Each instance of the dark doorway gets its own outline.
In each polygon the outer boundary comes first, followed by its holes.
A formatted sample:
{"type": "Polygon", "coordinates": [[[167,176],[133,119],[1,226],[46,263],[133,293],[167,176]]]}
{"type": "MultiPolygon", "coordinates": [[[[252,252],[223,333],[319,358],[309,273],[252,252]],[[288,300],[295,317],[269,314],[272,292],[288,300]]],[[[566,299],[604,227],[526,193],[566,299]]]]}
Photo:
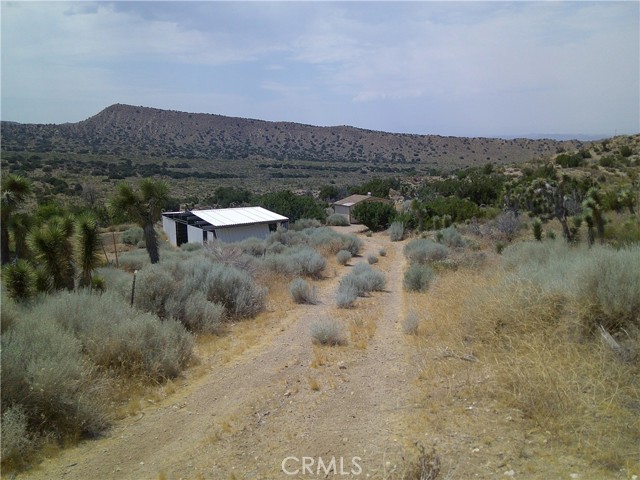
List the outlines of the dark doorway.
{"type": "Polygon", "coordinates": [[[176,223],[176,243],[178,247],[184,243],[188,243],[187,225],[183,223],[177,222],[176,223]]]}

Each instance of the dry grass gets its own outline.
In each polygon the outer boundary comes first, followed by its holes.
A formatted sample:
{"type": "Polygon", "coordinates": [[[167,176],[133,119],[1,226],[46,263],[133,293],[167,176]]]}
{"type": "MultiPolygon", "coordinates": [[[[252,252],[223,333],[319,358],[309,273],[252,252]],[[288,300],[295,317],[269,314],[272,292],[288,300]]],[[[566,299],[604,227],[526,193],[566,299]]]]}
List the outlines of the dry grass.
{"type": "Polygon", "coordinates": [[[624,363],[614,356],[598,338],[576,338],[573,327],[575,310],[553,295],[522,282],[504,284],[501,272],[492,275],[460,270],[442,274],[433,290],[426,295],[408,295],[409,306],[417,311],[429,310],[430,316],[423,322],[419,333],[423,357],[422,381],[441,389],[447,398],[474,398],[497,402],[520,412],[535,426],[552,433],[564,447],[604,468],[637,473],[640,468],[636,445],[640,444],[640,369],[638,364],[624,363]],[[465,362],[470,355],[481,360],[465,362]]]}

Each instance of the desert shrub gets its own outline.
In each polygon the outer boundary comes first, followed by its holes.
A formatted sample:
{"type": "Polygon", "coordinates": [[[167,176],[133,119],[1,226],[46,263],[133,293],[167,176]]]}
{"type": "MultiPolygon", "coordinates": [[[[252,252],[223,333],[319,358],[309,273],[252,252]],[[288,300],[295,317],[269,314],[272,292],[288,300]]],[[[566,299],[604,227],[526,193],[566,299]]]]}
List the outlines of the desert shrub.
{"type": "Polygon", "coordinates": [[[295,303],[302,304],[316,304],[318,301],[316,288],[311,286],[308,282],[301,278],[293,280],[289,285],[289,289],[291,296],[295,303]]]}
{"type": "Polygon", "coordinates": [[[508,242],[510,242],[514,239],[518,232],[520,228],[520,221],[512,211],[506,211],[497,216],[494,220],[494,225],[497,231],[501,234],[502,238],[508,242]]]}
{"type": "Polygon", "coordinates": [[[403,284],[406,291],[413,291],[422,292],[427,290],[435,275],[435,273],[431,267],[423,264],[411,264],[404,274],[403,284]]]}
{"type": "Polygon", "coordinates": [[[162,318],[166,318],[165,304],[176,289],[176,282],[173,275],[169,272],[164,264],[151,264],[137,273],[136,278],[134,300],[134,305],[141,310],[154,313],[162,318]]]}
{"type": "Polygon", "coordinates": [[[23,406],[19,404],[7,408],[2,414],[0,426],[2,431],[1,454],[3,463],[9,463],[13,465],[20,464],[22,460],[34,447],[35,440],[33,435],[28,428],[28,418],[23,406]]]}
{"type": "Polygon", "coordinates": [[[20,319],[22,312],[19,306],[14,301],[10,299],[5,297],[4,290],[2,293],[2,297],[0,301],[0,324],[1,326],[0,331],[3,333],[20,319]]]}
{"type": "Polygon", "coordinates": [[[377,263],[378,263],[378,257],[374,255],[371,254],[367,256],[367,260],[370,265],[377,263]]]}
{"type": "Polygon", "coordinates": [[[139,242],[143,241],[144,235],[143,229],[138,226],[129,228],[122,232],[122,242],[129,245],[138,245],[139,242]]]}
{"type": "Polygon", "coordinates": [[[251,237],[242,241],[237,244],[242,250],[245,253],[257,257],[259,257],[265,254],[267,246],[264,240],[259,239],[255,237],[251,237]]]}
{"type": "Polygon", "coordinates": [[[336,255],[337,262],[341,265],[347,265],[352,256],[350,252],[346,250],[340,250],[336,255]]]}
{"type": "MultiPolygon", "coordinates": [[[[30,314],[25,316],[2,335],[1,395],[3,412],[7,412],[11,407],[21,409],[31,432],[61,439],[85,434],[95,434],[102,430],[108,423],[100,390],[101,384],[92,377],[90,369],[82,356],[82,344],[69,332],[46,316],[30,314]]],[[[21,415],[14,413],[14,421],[22,423],[21,415]]]]}
{"type": "Polygon", "coordinates": [[[197,333],[206,333],[215,334],[221,331],[225,317],[225,309],[223,305],[208,301],[204,292],[197,290],[193,290],[183,283],[182,287],[173,295],[169,297],[165,306],[167,317],[176,320],[180,322],[191,331],[197,333]]]}
{"type": "Polygon", "coordinates": [[[341,278],[338,289],[339,292],[343,290],[355,290],[358,296],[363,296],[372,291],[380,291],[384,290],[386,282],[384,274],[382,272],[372,269],[368,264],[361,262],[357,263],[349,274],[341,278]]]}
{"type": "Polygon", "coordinates": [[[302,218],[297,220],[292,224],[291,229],[295,231],[299,231],[308,228],[317,228],[322,226],[322,223],[318,219],[314,218],[302,218]]]}
{"type": "Polygon", "coordinates": [[[146,251],[141,249],[122,253],[119,256],[119,267],[128,272],[133,272],[137,270],[141,270],[145,266],[150,264],[148,253],[146,251]]]}
{"type": "MultiPolygon", "coordinates": [[[[274,244],[279,244],[287,246],[306,245],[308,242],[308,235],[301,231],[284,230],[278,229],[277,231],[272,233],[265,239],[269,249],[269,247],[274,244]]],[[[323,230],[322,228],[316,230],[323,230]]]]}
{"type": "Polygon", "coordinates": [[[336,320],[326,318],[328,319],[323,319],[316,322],[311,325],[311,336],[313,342],[323,345],[342,345],[346,343],[346,339],[342,325],[336,320]]]}
{"type": "Polygon", "coordinates": [[[281,254],[269,254],[264,257],[264,264],[266,268],[274,272],[281,273],[290,276],[307,276],[313,278],[320,278],[326,266],[326,259],[315,251],[307,247],[286,250],[281,254]]]}
{"type": "Polygon", "coordinates": [[[203,244],[199,243],[182,243],[184,244],[180,245],[180,250],[184,252],[193,252],[201,250],[204,248],[203,244]]]}
{"type": "Polygon", "coordinates": [[[238,244],[227,244],[219,242],[208,242],[205,246],[204,251],[205,257],[211,261],[241,270],[245,271],[251,275],[255,275],[259,268],[259,261],[251,255],[248,255],[238,244]]]}
{"type": "Polygon", "coordinates": [[[399,241],[403,240],[404,236],[404,224],[401,222],[393,222],[389,228],[389,233],[391,241],[399,241]]]}
{"type": "Polygon", "coordinates": [[[212,264],[207,276],[206,291],[207,299],[212,302],[222,304],[230,316],[238,318],[248,318],[253,317],[264,309],[266,300],[266,289],[256,284],[249,274],[244,271],[228,266],[212,264]]]}
{"type": "Polygon", "coordinates": [[[532,229],[535,240],[540,241],[542,241],[542,236],[543,232],[542,227],[542,222],[539,218],[535,218],[532,223],[532,229]]]}
{"type": "Polygon", "coordinates": [[[440,231],[441,235],[439,241],[451,248],[462,247],[466,246],[464,240],[458,231],[454,226],[450,226],[440,231]]]}
{"type": "Polygon", "coordinates": [[[120,269],[112,267],[103,267],[96,269],[96,275],[103,279],[105,290],[118,293],[124,298],[130,298],[132,286],[132,275],[120,269]]]}
{"type": "Polygon", "coordinates": [[[182,325],[170,319],[162,321],[155,315],[131,308],[123,298],[114,293],[106,293],[102,295],[92,295],[85,292],[77,293],[62,293],[49,298],[42,304],[34,307],[31,315],[48,318],[72,333],[81,343],[83,350],[96,365],[114,370],[120,373],[142,375],[155,379],[174,377],[179,374],[191,358],[193,341],[182,325]]]}
{"type": "Polygon", "coordinates": [[[417,335],[418,331],[419,323],[419,318],[417,312],[409,312],[403,321],[402,325],[404,333],[412,335],[417,335]]]}
{"type": "Polygon", "coordinates": [[[387,249],[381,248],[378,253],[379,253],[379,256],[384,257],[385,257],[387,253],[386,250],[387,249]]]}
{"type": "Polygon", "coordinates": [[[334,226],[349,226],[349,222],[348,218],[344,215],[336,213],[334,213],[327,218],[327,225],[334,226]]]}
{"type": "Polygon", "coordinates": [[[351,308],[354,304],[357,299],[358,295],[358,289],[354,284],[346,283],[339,286],[336,296],[336,305],[340,308],[351,308]]]}
{"type": "Polygon", "coordinates": [[[429,262],[437,261],[445,259],[448,255],[448,248],[444,245],[436,243],[428,239],[415,239],[408,243],[404,248],[404,254],[410,263],[416,263],[425,264],[429,262]]]}
{"type": "Polygon", "coordinates": [[[313,247],[320,249],[328,253],[336,254],[339,250],[347,250],[354,256],[358,255],[363,245],[363,241],[354,235],[339,233],[330,228],[325,227],[309,231],[308,243],[313,247]]]}

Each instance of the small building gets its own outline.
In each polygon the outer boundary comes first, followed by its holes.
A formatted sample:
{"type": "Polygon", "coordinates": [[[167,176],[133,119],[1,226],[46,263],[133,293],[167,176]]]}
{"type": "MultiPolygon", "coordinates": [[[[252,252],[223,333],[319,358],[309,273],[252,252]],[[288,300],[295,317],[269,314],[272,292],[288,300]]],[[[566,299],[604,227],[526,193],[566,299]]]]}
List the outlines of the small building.
{"type": "Polygon", "coordinates": [[[349,223],[358,223],[358,219],[353,216],[352,209],[357,205],[363,202],[380,202],[393,205],[393,201],[386,199],[369,195],[354,194],[341,200],[336,201],[332,205],[334,213],[344,215],[349,221],[349,223]]]}
{"type": "Polygon", "coordinates": [[[192,210],[162,213],[163,229],[172,245],[179,246],[185,243],[202,243],[215,240],[230,243],[240,241],[250,237],[264,238],[279,228],[288,229],[288,218],[260,207],[243,207],[239,208],[213,209],[207,210],[192,210]]]}

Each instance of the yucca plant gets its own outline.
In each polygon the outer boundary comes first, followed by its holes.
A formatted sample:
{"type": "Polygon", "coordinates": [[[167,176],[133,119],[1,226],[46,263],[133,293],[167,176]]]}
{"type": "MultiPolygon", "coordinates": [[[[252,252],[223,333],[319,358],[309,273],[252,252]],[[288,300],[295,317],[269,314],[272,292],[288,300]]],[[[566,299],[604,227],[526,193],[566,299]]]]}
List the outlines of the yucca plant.
{"type": "Polygon", "coordinates": [[[533,233],[535,240],[540,241],[542,241],[542,222],[539,218],[535,218],[532,223],[532,227],[533,233]]]}
{"type": "Polygon", "coordinates": [[[92,272],[99,264],[100,258],[99,256],[102,243],[98,230],[98,225],[96,219],[88,215],[83,215],[76,220],[76,238],[77,262],[80,269],[80,275],[79,286],[92,288],[92,272]]]}
{"type": "Polygon", "coordinates": [[[37,292],[36,287],[36,272],[30,263],[22,259],[7,265],[3,269],[3,274],[4,284],[10,297],[19,302],[26,302],[35,296],[37,292]]]}
{"type": "Polygon", "coordinates": [[[3,265],[9,262],[10,258],[9,241],[9,230],[10,220],[17,209],[26,199],[31,192],[31,183],[26,179],[17,175],[7,175],[2,180],[1,187],[0,214],[1,212],[0,225],[0,236],[1,262],[3,265]]]}
{"type": "Polygon", "coordinates": [[[30,232],[27,238],[27,243],[35,261],[39,264],[48,280],[50,287],[55,290],[64,289],[72,290],[74,286],[75,269],[73,259],[73,246],[74,220],[70,217],[55,217],[46,224],[30,232]]]}

